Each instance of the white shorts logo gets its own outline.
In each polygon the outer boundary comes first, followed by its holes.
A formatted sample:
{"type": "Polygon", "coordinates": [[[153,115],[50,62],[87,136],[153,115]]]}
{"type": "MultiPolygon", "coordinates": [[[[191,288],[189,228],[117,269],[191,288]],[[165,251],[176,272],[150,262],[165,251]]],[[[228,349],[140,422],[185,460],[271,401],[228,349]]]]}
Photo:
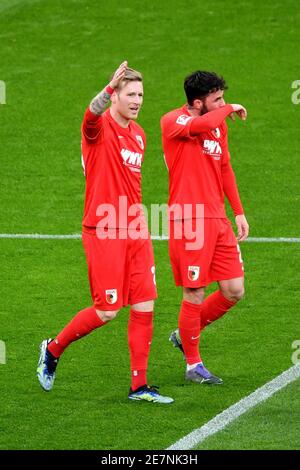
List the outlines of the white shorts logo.
{"type": "Polygon", "coordinates": [[[182,115],[181,115],[177,118],[176,123],[184,126],[185,126],[190,119],[192,119],[192,116],[182,115]]]}
{"type": "Polygon", "coordinates": [[[110,289],[105,291],[106,297],[106,301],[108,304],[112,304],[116,303],[117,299],[117,289],[110,289]]]}
{"type": "Polygon", "coordinates": [[[194,281],[198,280],[200,272],[200,267],[198,266],[188,266],[188,279],[192,281],[194,281]]]}
{"type": "Polygon", "coordinates": [[[151,270],[153,277],[153,282],[155,286],[156,284],[156,279],[155,270],[155,266],[153,266],[152,265],[151,270]]]}
{"type": "Polygon", "coordinates": [[[240,249],[239,244],[237,244],[237,250],[239,254],[239,260],[242,265],[242,270],[244,271],[243,261],[240,249]]]}

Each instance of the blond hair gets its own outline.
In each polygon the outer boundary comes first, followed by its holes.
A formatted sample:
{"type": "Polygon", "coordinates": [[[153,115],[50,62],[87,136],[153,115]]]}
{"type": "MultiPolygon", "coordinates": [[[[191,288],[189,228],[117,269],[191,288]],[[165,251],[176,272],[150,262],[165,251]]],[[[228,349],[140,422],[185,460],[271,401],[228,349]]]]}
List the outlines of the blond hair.
{"type": "MultiPolygon", "coordinates": [[[[126,84],[129,82],[134,81],[138,81],[142,82],[143,81],[143,77],[141,73],[133,69],[128,67],[125,72],[124,78],[121,81],[119,85],[115,90],[120,89],[120,85],[121,85],[121,89],[126,84]]],[[[112,75],[111,80],[113,77],[112,75]]]]}

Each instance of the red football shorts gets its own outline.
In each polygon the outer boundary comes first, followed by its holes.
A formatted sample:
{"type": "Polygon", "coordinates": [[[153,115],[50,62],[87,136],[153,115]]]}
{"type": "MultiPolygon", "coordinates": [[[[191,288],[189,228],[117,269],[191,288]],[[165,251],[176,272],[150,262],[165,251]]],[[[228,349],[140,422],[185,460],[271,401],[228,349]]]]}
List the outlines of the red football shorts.
{"type": "MultiPolygon", "coordinates": [[[[128,237],[125,239],[119,239],[118,236],[114,239],[99,239],[96,234],[96,230],[84,229],[82,235],[83,244],[87,260],[89,281],[91,293],[95,308],[99,310],[109,311],[118,310],[124,306],[130,305],[155,299],[157,295],[155,276],[155,270],[153,250],[151,239],[138,239],[134,240],[128,237]]],[[[123,229],[116,229],[117,234],[123,229]]]]}
{"type": "Polygon", "coordinates": [[[189,221],[188,226],[184,227],[183,221],[179,220],[175,221],[171,219],[170,226],[169,253],[174,277],[176,285],[191,288],[196,288],[206,286],[212,282],[217,281],[231,279],[244,276],[244,269],[239,246],[230,222],[228,219],[214,219],[206,218],[189,221]],[[195,242],[196,238],[193,234],[197,232],[197,243],[195,242]]]}

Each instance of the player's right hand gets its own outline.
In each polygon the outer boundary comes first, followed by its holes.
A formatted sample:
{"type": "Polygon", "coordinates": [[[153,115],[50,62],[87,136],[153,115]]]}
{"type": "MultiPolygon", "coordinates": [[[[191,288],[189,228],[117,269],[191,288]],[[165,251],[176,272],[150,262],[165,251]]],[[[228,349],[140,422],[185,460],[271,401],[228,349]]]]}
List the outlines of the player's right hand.
{"type": "MultiPolygon", "coordinates": [[[[232,108],[233,106],[234,111],[242,120],[246,120],[247,116],[247,112],[246,108],[239,104],[231,104],[232,108]]],[[[231,119],[234,120],[235,120],[235,117],[233,113],[230,116],[231,119]]]]}
{"type": "Polygon", "coordinates": [[[120,82],[124,77],[128,64],[127,60],[126,62],[125,60],[118,68],[115,72],[112,79],[109,84],[110,87],[114,89],[118,86],[120,82]]]}
{"type": "Polygon", "coordinates": [[[249,234],[249,225],[246,218],[244,214],[240,215],[237,215],[235,218],[238,234],[237,238],[238,242],[242,242],[242,241],[246,240],[249,234]]]}

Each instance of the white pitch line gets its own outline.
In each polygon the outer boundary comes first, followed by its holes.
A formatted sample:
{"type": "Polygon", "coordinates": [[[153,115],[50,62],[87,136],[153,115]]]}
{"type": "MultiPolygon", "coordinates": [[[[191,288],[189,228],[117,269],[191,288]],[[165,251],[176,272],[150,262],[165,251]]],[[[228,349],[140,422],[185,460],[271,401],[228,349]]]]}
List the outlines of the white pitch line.
{"type": "Polygon", "coordinates": [[[274,394],[286,386],[300,377],[300,363],[293,366],[272,380],[235,404],[226,409],[204,425],[190,433],[170,446],[165,450],[187,450],[192,449],[197,446],[208,437],[213,435],[222,430],[242,415],[260,403],[270,398],[274,394]]]}
{"type": "Polygon", "coordinates": [[[281,237],[277,238],[267,237],[250,237],[245,241],[248,242],[253,242],[266,243],[264,242],[279,243],[283,242],[292,243],[300,243],[300,238],[289,238],[281,237]]]}
{"type": "Polygon", "coordinates": [[[0,238],[7,239],[81,239],[81,234],[52,234],[38,234],[32,233],[34,234],[0,234],[0,238]]]}
{"type": "MultiPolygon", "coordinates": [[[[263,243],[267,242],[276,243],[283,243],[281,242],[290,243],[300,243],[300,238],[296,238],[278,237],[279,238],[271,237],[249,237],[244,241],[246,242],[263,243]]],[[[152,236],[151,238],[154,240],[168,240],[168,236],[152,236]]]]}
{"type": "MultiPolygon", "coordinates": [[[[17,234],[1,233],[0,238],[5,239],[81,239],[81,233],[75,234],[39,234],[35,233],[29,234],[17,234]]],[[[245,242],[264,243],[300,243],[300,238],[291,238],[281,237],[277,238],[271,237],[270,238],[266,237],[249,237],[245,242]]],[[[157,240],[161,241],[168,240],[168,236],[163,235],[161,236],[151,236],[152,240],[157,240]]]]}

